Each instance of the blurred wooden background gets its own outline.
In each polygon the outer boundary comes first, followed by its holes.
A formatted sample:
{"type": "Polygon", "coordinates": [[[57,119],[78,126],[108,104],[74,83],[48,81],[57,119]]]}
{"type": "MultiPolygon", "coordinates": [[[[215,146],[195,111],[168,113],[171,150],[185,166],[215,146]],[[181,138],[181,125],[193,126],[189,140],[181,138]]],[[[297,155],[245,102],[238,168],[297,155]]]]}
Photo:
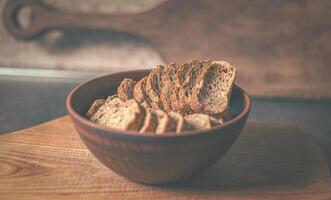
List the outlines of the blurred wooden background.
{"type": "MultiPolygon", "coordinates": [[[[8,33],[3,24],[3,20],[0,19],[0,67],[14,67],[37,68],[66,69],[96,71],[110,71],[129,70],[133,68],[146,68],[164,62],[160,55],[151,47],[140,38],[132,35],[110,31],[87,31],[83,33],[75,31],[58,32],[54,32],[32,41],[21,41],[17,40],[8,33]]],[[[55,7],[71,12],[98,13],[108,14],[123,13],[131,14],[148,10],[163,1],[161,0],[127,0],[123,1],[119,0],[45,0],[44,2],[55,7]]],[[[7,0],[0,0],[0,13],[2,18],[3,10],[5,4],[7,0]]],[[[28,13],[24,13],[22,17],[28,18],[28,13]]]]}
{"type": "MultiPolygon", "coordinates": [[[[140,0],[136,1],[130,0],[126,1],[114,0],[109,1],[101,0],[90,1],[84,0],[44,0],[45,3],[70,12],[100,13],[109,14],[126,13],[131,14],[145,12],[139,20],[119,21],[117,26],[127,32],[118,32],[111,30],[77,31],[73,30],[60,32],[53,32],[35,40],[27,42],[19,41],[9,35],[0,23],[0,66],[7,67],[49,68],[100,71],[115,71],[151,67],[156,64],[200,58],[217,59],[224,59],[239,67],[239,74],[237,83],[254,96],[303,98],[312,99],[330,99],[331,95],[331,69],[330,65],[331,45],[331,1],[325,0],[286,0],[282,1],[268,0],[263,1],[255,0],[249,2],[238,0],[233,1],[225,0],[209,0],[205,1],[187,0],[171,0],[159,9],[147,12],[165,1],[140,0]]],[[[0,7],[4,6],[5,0],[0,0],[0,7]]]]}

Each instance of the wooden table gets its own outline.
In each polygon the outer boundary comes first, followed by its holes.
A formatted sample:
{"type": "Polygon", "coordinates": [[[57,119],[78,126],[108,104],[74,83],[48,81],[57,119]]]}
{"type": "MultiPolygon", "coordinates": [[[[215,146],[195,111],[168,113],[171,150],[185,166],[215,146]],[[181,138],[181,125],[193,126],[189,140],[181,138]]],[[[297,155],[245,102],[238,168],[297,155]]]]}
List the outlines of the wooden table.
{"type": "Polygon", "coordinates": [[[92,156],[83,144],[76,133],[69,117],[63,117],[38,126],[0,136],[0,199],[121,199],[255,199],[331,199],[331,182],[329,170],[324,157],[320,150],[307,134],[306,130],[300,127],[281,124],[259,123],[251,123],[247,124],[238,140],[221,161],[200,175],[180,184],[170,186],[158,187],[145,186],[130,182],[108,169],[92,156]]]}
{"type": "MultiPolygon", "coordinates": [[[[69,118],[65,117],[34,127],[0,136],[0,199],[199,199],[203,198],[210,199],[331,199],[330,173],[324,156],[316,145],[307,134],[307,130],[302,125],[311,122],[313,134],[331,153],[329,128],[326,122],[330,115],[320,111],[323,106],[315,112],[316,104],[309,107],[286,104],[268,105],[267,101],[252,109],[252,116],[254,121],[254,112],[261,113],[267,108],[273,108],[275,115],[263,117],[268,120],[261,123],[261,115],[255,122],[247,125],[238,141],[223,159],[203,174],[184,183],[166,187],[152,187],[140,185],[130,182],[107,169],[94,158],[84,146],[75,132],[69,118]],[[309,117],[302,119],[292,114],[300,115],[306,112],[310,113],[309,117]],[[277,117],[282,124],[271,124],[266,121],[275,121],[277,117]],[[322,122],[317,122],[321,116],[325,117],[322,122]],[[292,108],[291,112],[283,111],[292,108]],[[300,125],[286,125],[291,123],[300,125]]],[[[231,9],[232,4],[222,0],[222,7],[215,7],[223,10],[222,14],[229,14],[230,18],[213,18],[209,19],[207,14],[203,18],[212,25],[221,24],[218,28],[229,31],[233,22],[245,30],[242,36],[250,44],[239,42],[238,46],[246,44],[249,48],[241,48],[231,45],[232,50],[240,50],[238,54],[226,55],[231,52],[227,47],[223,53],[217,52],[216,57],[222,56],[241,67],[238,82],[253,95],[285,98],[290,97],[316,99],[330,99],[329,80],[330,71],[328,65],[330,48],[328,44],[330,32],[326,25],[330,23],[329,2],[309,1],[297,2],[285,1],[274,6],[265,2],[260,5],[258,1],[253,1],[254,6],[246,7],[247,11],[233,15],[233,9],[241,7],[242,2],[235,2],[238,6],[231,9]],[[278,62],[260,62],[256,66],[255,59],[247,65],[243,55],[251,58],[252,49],[261,48],[257,55],[263,54],[262,58],[272,58],[278,62]],[[280,39],[274,36],[273,28],[295,39],[281,42],[272,42],[268,45],[256,45],[256,41],[271,41],[280,39]],[[256,24],[263,23],[277,18],[279,24],[268,23],[272,28],[267,32],[264,26],[260,26],[263,38],[255,33],[256,24]],[[246,18],[251,14],[264,14],[271,17],[246,18]],[[274,8],[283,14],[272,15],[268,10],[274,8]],[[264,48],[276,50],[266,52],[264,48]],[[299,16],[306,16],[306,20],[299,16]],[[243,54],[243,49],[248,51],[243,54]],[[266,4],[270,6],[260,6],[266,4]]],[[[29,42],[17,41],[3,29],[0,32],[0,67],[57,68],[114,71],[120,66],[150,66],[163,62],[162,56],[155,52],[152,45],[146,40],[136,36],[137,32],[133,31],[133,35],[109,31],[66,31],[59,35],[55,34],[29,42]],[[98,52],[97,63],[93,52],[98,52]]],[[[173,48],[163,50],[170,54],[167,61],[175,61],[176,56],[181,57],[182,50],[178,54],[178,42],[193,46],[198,44],[193,42],[189,43],[179,37],[174,37],[172,42],[177,44],[169,46],[173,48]]],[[[153,40],[153,35],[167,32],[143,27],[139,30],[150,31],[151,36],[146,38],[153,40]]],[[[166,16],[179,17],[183,12],[171,13],[164,12],[166,16]]],[[[172,29],[171,23],[159,23],[161,28],[172,29]]],[[[215,51],[209,48],[210,43],[204,42],[207,54],[215,51]]],[[[31,94],[24,83],[21,91],[31,94]]],[[[231,37],[236,35],[216,34],[217,38],[226,36],[231,37]]],[[[40,112],[45,112],[44,107],[36,105],[40,112]]],[[[195,26],[195,21],[191,19],[189,28],[195,26]]],[[[0,4],[1,9],[6,1],[2,0],[0,4]]],[[[203,1],[206,5],[215,1],[203,1]]],[[[70,2],[62,0],[56,3],[70,2]]],[[[53,104],[53,109],[60,109],[53,104]]],[[[199,39],[193,40],[201,44],[199,39]]],[[[147,17],[147,22],[153,22],[147,17]]],[[[0,26],[4,27],[1,19],[0,26]]],[[[47,103],[43,104],[50,109],[47,103]]],[[[192,48],[198,50],[202,48],[192,48]]]]}

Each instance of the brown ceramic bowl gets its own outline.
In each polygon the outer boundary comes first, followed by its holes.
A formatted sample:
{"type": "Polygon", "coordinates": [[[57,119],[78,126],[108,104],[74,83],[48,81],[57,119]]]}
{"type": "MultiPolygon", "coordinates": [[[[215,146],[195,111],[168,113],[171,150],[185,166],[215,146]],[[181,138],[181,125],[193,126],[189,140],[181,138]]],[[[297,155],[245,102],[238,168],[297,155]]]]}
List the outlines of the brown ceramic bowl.
{"type": "Polygon", "coordinates": [[[111,74],[93,79],[78,86],[68,95],[66,103],[67,109],[71,117],[76,129],[84,143],[94,156],[105,165],[118,174],[130,180],[141,183],[148,184],[166,184],[176,182],[187,178],[202,171],[217,162],[229,149],[233,144],[240,133],[245,123],[250,110],[250,97],[240,88],[235,85],[232,93],[230,110],[237,115],[222,125],[216,126],[208,130],[198,131],[186,131],[179,135],[162,135],[158,136],[150,135],[139,135],[131,131],[122,131],[99,125],[92,122],[85,118],[84,115],[93,101],[98,98],[104,98],[115,93],[117,87],[124,78],[130,78],[137,80],[148,74],[149,70],[140,70],[111,74]]]}

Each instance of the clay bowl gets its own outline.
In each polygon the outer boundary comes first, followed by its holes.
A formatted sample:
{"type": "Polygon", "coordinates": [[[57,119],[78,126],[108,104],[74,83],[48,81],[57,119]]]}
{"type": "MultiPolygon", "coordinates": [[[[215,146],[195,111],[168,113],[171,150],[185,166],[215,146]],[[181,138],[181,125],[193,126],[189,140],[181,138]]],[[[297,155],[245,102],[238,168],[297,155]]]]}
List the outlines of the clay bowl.
{"type": "Polygon", "coordinates": [[[148,74],[149,70],[141,70],[137,71],[133,71],[110,74],[86,82],[78,86],[68,95],[66,103],[67,109],[76,129],[82,140],[93,155],[106,166],[118,174],[130,180],[141,183],[154,185],[165,184],[181,181],[206,169],[218,161],[229,149],[233,144],[240,133],[245,123],[250,110],[250,98],[240,87],[235,86],[232,93],[230,110],[237,116],[222,125],[216,126],[209,130],[199,131],[187,131],[180,135],[163,135],[159,136],[151,135],[139,135],[134,132],[117,130],[96,124],[88,120],[84,116],[90,104],[97,98],[105,98],[110,95],[116,93],[116,88],[120,83],[123,78],[130,78],[137,80],[148,74]]]}

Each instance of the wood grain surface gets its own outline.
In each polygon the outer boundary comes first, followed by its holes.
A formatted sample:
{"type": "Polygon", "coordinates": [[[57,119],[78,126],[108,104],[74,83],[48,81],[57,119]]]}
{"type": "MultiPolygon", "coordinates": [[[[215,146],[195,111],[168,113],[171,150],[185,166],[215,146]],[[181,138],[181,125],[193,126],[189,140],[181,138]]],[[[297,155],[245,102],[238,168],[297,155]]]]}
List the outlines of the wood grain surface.
{"type": "Polygon", "coordinates": [[[301,127],[272,124],[249,123],[234,146],[222,160],[202,174],[193,178],[186,182],[172,186],[154,187],[146,186],[133,183],[117,175],[105,167],[91,155],[80,140],[69,118],[65,117],[34,127],[13,133],[6,134],[0,137],[0,199],[133,199],[269,199],[331,199],[331,184],[329,172],[325,159],[318,147],[314,144],[301,127]]]}

